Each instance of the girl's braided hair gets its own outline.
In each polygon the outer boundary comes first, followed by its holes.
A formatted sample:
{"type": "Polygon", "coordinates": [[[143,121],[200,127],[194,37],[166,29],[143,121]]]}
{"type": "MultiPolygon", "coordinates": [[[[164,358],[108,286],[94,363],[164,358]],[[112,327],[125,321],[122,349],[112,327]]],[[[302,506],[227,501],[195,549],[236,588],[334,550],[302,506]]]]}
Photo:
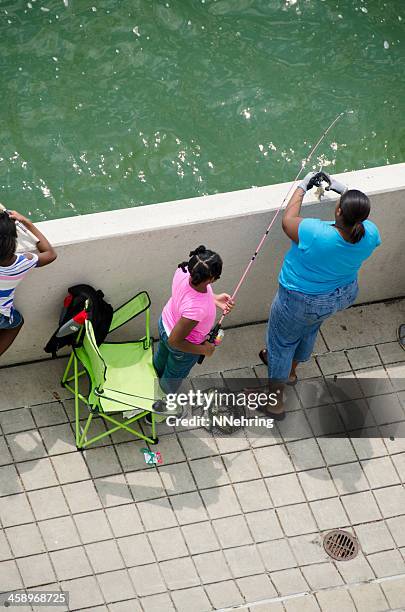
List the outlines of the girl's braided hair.
{"type": "Polygon", "coordinates": [[[7,212],[0,210],[0,261],[5,261],[11,258],[15,254],[17,243],[17,234],[16,225],[13,219],[10,218],[7,212]]]}
{"type": "Polygon", "coordinates": [[[205,246],[201,245],[189,253],[190,259],[181,263],[178,267],[182,269],[185,272],[189,272],[193,284],[197,285],[211,278],[216,280],[220,278],[223,264],[221,257],[216,253],[205,248],[205,246]]]}

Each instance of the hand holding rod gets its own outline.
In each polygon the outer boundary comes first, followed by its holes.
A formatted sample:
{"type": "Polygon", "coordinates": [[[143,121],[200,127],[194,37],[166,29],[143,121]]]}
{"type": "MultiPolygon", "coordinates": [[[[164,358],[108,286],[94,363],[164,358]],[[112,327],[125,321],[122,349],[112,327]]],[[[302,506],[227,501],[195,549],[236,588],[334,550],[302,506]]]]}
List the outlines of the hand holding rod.
{"type": "MultiPolygon", "coordinates": [[[[217,323],[211,330],[209,333],[207,338],[208,342],[212,343],[213,344],[218,333],[221,327],[220,323],[217,323]]],[[[206,356],[201,354],[198,359],[198,364],[204,363],[203,362],[206,356]]]]}

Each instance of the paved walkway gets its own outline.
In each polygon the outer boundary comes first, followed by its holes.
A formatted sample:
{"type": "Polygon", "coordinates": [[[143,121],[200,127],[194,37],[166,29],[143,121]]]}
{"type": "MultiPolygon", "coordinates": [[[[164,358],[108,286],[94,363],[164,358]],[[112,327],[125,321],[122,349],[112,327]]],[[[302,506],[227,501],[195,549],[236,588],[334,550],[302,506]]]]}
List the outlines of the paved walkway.
{"type": "MultiPolygon", "coordinates": [[[[82,454],[75,450],[72,424],[74,404],[58,383],[65,360],[0,369],[0,591],[23,588],[46,591],[63,589],[70,592],[70,608],[44,607],[33,610],[82,610],[118,612],[205,612],[231,609],[277,612],[405,610],[405,354],[395,342],[396,325],[405,320],[405,301],[353,308],[326,323],[316,348],[317,355],[300,370],[300,383],[289,391],[287,419],[272,430],[251,428],[230,436],[214,436],[199,428],[174,432],[161,426],[159,448],[165,462],[158,468],[145,465],[140,449],[145,445],[120,434],[82,454]],[[334,562],[323,552],[322,537],[328,530],[340,527],[356,534],[362,549],[355,560],[334,562]],[[334,376],[349,379],[343,397],[334,387],[334,376]]],[[[196,372],[201,376],[221,372],[225,379],[262,377],[264,367],[257,364],[257,348],[262,345],[263,324],[228,331],[224,345],[196,372]]]]}

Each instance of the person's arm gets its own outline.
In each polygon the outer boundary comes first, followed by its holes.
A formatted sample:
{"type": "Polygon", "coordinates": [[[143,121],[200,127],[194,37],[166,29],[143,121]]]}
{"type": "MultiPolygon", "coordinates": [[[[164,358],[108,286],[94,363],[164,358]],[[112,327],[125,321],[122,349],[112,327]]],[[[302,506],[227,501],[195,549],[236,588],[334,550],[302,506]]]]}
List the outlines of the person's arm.
{"type": "Polygon", "coordinates": [[[207,341],[199,345],[194,344],[186,340],[187,337],[198,323],[198,321],[191,320],[184,317],[181,317],[170,333],[168,341],[171,347],[180,351],[197,355],[211,356],[215,350],[215,346],[207,341]]]}
{"type": "Polygon", "coordinates": [[[41,267],[51,264],[57,257],[57,253],[47,239],[31,221],[22,215],[15,211],[10,211],[10,218],[21,223],[38,239],[37,246],[38,251],[39,251],[37,267],[41,267]]]}
{"type": "Polygon", "coordinates": [[[300,215],[301,207],[305,191],[301,187],[297,187],[290,200],[284,212],[282,222],[282,227],[286,235],[292,240],[298,244],[299,240],[298,233],[298,229],[302,219],[300,215]]]}
{"type": "Polygon", "coordinates": [[[298,244],[299,242],[298,229],[302,219],[300,214],[303,198],[306,192],[314,186],[314,178],[318,177],[321,173],[310,172],[303,179],[294,192],[284,212],[282,222],[282,227],[287,236],[292,240],[298,244]]]}

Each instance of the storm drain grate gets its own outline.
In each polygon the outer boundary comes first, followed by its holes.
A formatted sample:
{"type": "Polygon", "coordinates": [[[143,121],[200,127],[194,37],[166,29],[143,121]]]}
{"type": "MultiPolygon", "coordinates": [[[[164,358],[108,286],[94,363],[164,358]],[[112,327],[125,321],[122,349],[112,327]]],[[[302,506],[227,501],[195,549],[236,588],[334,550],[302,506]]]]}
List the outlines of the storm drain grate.
{"type": "Polygon", "coordinates": [[[357,540],[353,535],[346,531],[342,530],[335,530],[328,532],[324,538],[324,548],[327,554],[332,558],[336,560],[350,560],[357,556],[359,548],[357,540]]]}

